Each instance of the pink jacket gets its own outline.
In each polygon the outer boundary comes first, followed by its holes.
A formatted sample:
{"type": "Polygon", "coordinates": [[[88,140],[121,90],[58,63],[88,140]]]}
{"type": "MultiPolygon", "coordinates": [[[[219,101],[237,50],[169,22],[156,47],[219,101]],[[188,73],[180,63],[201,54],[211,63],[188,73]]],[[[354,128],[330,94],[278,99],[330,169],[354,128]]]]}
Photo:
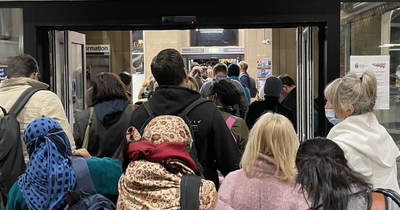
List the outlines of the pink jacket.
{"type": "Polygon", "coordinates": [[[243,170],[239,170],[232,172],[226,176],[218,192],[219,201],[216,207],[216,210],[227,210],[231,209],[242,210],[250,209],[269,210],[275,210],[279,209],[284,210],[305,210],[309,208],[303,194],[299,192],[299,186],[295,186],[294,181],[282,181],[274,176],[276,169],[275,160],[271,157],[260,154],[259,158],[254,168],[255,173],[249,178],[243,170]]]}

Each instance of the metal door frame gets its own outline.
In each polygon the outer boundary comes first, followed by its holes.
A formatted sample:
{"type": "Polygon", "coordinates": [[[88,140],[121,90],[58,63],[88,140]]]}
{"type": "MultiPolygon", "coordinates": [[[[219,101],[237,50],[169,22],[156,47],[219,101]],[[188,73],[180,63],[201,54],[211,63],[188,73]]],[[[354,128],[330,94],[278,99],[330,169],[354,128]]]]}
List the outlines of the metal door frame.
{"type": "MultiPolygon", "coordinates": [[[[53,77],[51,81],[53,90],[57,95],[60,99],[64,107],[68,121],[72,126],[74,121],[74,110],[72,94],[71,88],[72,88],[73,73],[74,71],[71,61],[73,51],[72,53],[71,49],[73,44],[78,44],[82,46],[82,72],[83,91],[82,95],[83,101],[83,108],[87,108],[84,102],[86,97],[86,39],[85,35],[72,31],[65,30],[61,31],[51,30],[53,31],[49,31],[49,36],[51,40],[52,46],[51,48],[52,54],[50,57],[52,64],[52,75],[53,77]]],[[[73,133],[73,126],[70,127],[73,133]]]]}
{"type": "Polygon", "coordinates": [[[296,31],[296,39],[297,45],[296,49],[297,59],[296,58],[297,66],[297,117],[296,115],[297,123],[297,129],[299,140],[302,142],[306,140],[314,137],[314,98],[313,100],[314,93],[314,89],[313,85],[314,79],[314,67],[313,44],[313,29],[310,25],[306,27],[298,27],[296,31]]]}

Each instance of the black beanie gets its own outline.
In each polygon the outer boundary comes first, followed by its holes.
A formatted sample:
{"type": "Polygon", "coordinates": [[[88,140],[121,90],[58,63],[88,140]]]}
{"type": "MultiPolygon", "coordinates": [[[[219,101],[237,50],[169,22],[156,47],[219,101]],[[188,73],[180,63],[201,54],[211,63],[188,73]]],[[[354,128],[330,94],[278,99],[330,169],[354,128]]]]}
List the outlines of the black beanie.
{"type": "Polygon", "coordinates": [[[271,76],[267,78],[264,84],[264,92],[265,96],[270,96],[274,97],[279,98],[281,93],[282,87],[282,83],[280,79],[274,76],[271,76]]]}
{"type": "Polygon", "coordinates": [[[238,77],[240,72],[239,68],[240,67],[236,64],[233,63],[229,65],[228,68],[228,76],[236,76],[238,77]]]}

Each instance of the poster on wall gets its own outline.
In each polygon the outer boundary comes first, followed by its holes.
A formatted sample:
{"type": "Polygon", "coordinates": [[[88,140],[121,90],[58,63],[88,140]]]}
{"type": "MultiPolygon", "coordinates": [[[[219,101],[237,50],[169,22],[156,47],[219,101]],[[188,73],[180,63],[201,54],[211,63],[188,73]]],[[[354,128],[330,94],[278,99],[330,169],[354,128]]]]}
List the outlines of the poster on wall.
{"type": "Polygon", "coordinates": [[[272,64],[271,59],[272,58],[260,58],[256,60],[257,64],[257,69],[271,69],[272,64]]]}
{"type": "Polygon", "coordinates": [[[356,73],[357,77],[361,77],[362,73],[368,70],[372,71],[375,75],[377,79],[377,96],[376,103],[374,109],[381,110],[389,110],[390,78],[390,55],[384,55],[382,56],[350,56],[350,72],[356,73]]]}
{"type": "Polygon", "coordinates": [[[5,80],[5,78],[7,75],[7,65],[0,65],[0,82],[3,80],[5,80]]]}
{"type": "Polygon", "coordinates": [[[261,87],[263,87],[264,84],[266,79],[263,79],[257,78],[257,87],[258,91],[261,87]]]}

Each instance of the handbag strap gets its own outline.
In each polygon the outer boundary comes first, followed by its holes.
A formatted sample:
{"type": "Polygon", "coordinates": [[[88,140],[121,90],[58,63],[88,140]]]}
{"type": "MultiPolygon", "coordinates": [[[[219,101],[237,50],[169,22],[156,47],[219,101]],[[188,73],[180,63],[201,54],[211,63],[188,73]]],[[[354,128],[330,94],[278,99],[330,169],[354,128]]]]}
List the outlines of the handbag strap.
{"type": "Polygon", "coordinates": [[[82,147],[83,148],[87,149],[88,147],[89,136],[91,124],[92,124],[92,118],[94,110],[94,107],[91,107],[89,108],[90,112],[88,122],[88,123],[86,127],[84,139],[82,147]]]}
{"type": "Polygon", "coordinates": [[[377,192],[371,192],[372,202],[370,210],[386,210],[387,208],[386,202],[386,198],[385,198],[384,194],[377,192]]]}

